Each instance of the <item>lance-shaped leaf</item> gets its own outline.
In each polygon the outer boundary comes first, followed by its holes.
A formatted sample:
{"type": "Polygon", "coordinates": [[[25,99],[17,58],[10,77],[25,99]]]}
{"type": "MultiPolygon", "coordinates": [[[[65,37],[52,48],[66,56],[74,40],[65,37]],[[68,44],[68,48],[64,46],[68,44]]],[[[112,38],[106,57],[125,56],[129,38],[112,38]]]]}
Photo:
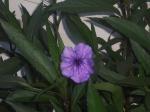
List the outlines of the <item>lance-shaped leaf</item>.
{"type": "Polygon", "coordinates": [[[47,35],[48,49],[49,53],[50,53],[53,60],[56,66],[57,69],[59,65],[59,60],[60,56],[59,58],[60,54],[59,56],[59,50],[57,42],[57,40],[54,36],[51,29],[50,24],[47,23],[46,26],[47,33],[48,37],[47,35]]]}
{"type": "Polygon", "coordinates": [[[72,13],[81,13],[94,12],[98,12],[102,11],[102,12],[106,11],[108,12],[112,12],[116,9],[112,6],[114,5],[114,1],[112,0],[104,0],[106,1],[102,0],[69,0],[55,4],[52,6],[50,6],[49,10],[51,11],[55,10],[59,10],[63,12],[72,13]]]}
{"type": "Polygon", "coordinates": [[[6,102],[17,112],[39,112],[33,108],[32,108],[28,106],[23,105],[19,103],[6,102]]]}
{"type": "Polygon", "coordinates": [[[79,85],[75,86],[73,91],[72,98],[72,108],[71,106],[72,110],[76,110],[77,105],[80,99],[83,95],[85,92],[85,86],[86,88],[85,84],[81,84],[83,85],[79,85]]]}
{"type": "Polygon", "coordinates": [[[95,35],[93,30],[95,29],[93,28],[92,27],[92,31],[82,22],[79,16],[75,15],[67,16],[67,14],[64,18],[66,24],[65,24],[67,27],[67,33],[68,33],[71,40],[75,43],[84,42],[84,43],[88,43],[94,50],[94,51],[96,50],[95,46],[97,46],[94,44],[98,44],[96,42],[96,37],[97,39],[96,35],[95,35]]]}
{"type": "Polygon", "coordinates": [[[95,86],[95,88],[102,91],[106,91],[111,93],[112,95],[113,102],[116,108],[117,112],[122,112],[124,104],[124,98],[122,88],[116,85],[114,85],[110,83],[97,83],[93,85],[95,86]]]}
{"type": "Polygon", "coordinates": [[[105,18],[106,22],[108,23],[114,28],[122,34],[127,37],[131,39],[132,39],[137,42],[144,47],[149,50],[150,50],[150,35],[147,31],[136,24],[132,22],[126,20],[118,19],[120,18],[111,17],[107,17],[109,18],[105,18]]]}
{"type": "Polygon", "coordinates": [[[43,15],[45,10],[43,8],[43,4],[42,3],[40,4],[39,5],[36,9],[32,15],[26,28],[26,33],[27,37],[31,39],[32,37],[33,39],[35,35],[37,37],[38,32],[42,25],[43,21],[42,22],[43,18],[43,15]]]}
{"type": "Polygon", "coordinates": [[[105,106],[104,106],[102,98],[98,93],[94,86],[90,83],[89,83],[87,95],[87,100],[88,112],[107,112],[105,106]]]}
{"type": "Polygon", "coordinates": [[[20,87],[30,88],[30,87],[23,78],[17,77],[16,77],[12,75],[6,74],[8,75],[4,75],[0,76],[0,88],[5,89],[13,88],[20,87]]]}
{"type": "Polygon", "coordinates": [[[132,48],[139,62],[141,63],[145,70],[148,75],[150,75],[150,56],[139,44],[134,41],[131,40],[132,48]]]}
{"type": "Polygon", "coordinates": [[[52,82],[56,79],[56,75],[57,73],[54,66],[48,58],[44,53],[44,52],[39,49],[38,48],[36,45],[32,44],[32,42],[28,41],[26,37],[20,32],[12,26],[9,24],[1,20],[2,21],[0,21],[3,28],[8,35],[10,40],[18,47],[25,59],[27,59],[34,68],[42,74],[44,78],[46,78],[47,81],[52,82]]]}
{"type": "Polygon", "coordinates": [[[36,99],[36,95],[39,94],[37,92],[39,91],[41,91],[35,88],[31,88],[32,90],[32,91],[26,90],[18,90],[8,95],[7,100],[6,98],[7,101],[18,102],[49,102],[51,98],[52,97],[48,94],[43,94],[38,97],[38,99],[36,99]],[[33,91],[35,89],[36,92],[33,91]]]}
{"type": "Polygon", "coordinates": [[[140,77],[126,77],[123,75],[110,70],[105,67],[101,66],[98,72],[98,75],[103,79],[115,84],[118,84],[122,86],[133,87],[138,87],[149,86],[150,84],[150,78],[140,77]]]}

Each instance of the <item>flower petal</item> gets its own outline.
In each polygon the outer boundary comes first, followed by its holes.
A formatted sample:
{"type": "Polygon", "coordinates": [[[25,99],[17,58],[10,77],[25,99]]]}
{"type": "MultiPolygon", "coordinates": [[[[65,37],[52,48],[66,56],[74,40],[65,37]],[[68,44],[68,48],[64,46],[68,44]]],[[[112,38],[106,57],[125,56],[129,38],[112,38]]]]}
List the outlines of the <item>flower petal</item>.
{"type": "Polygon", "coordinates": [[[81,83],[85,82],[89,79],[90,75],[86,74],[84,74],[84,76],[83,74],[81,78],[79,75],[76,75],[75,77],[75,75],[70,78],[76,83],[81,83]]]}
{"type": "Polygon", "coordinates": [[[93,53],[91,47],[83,43],[79,43],[75,48],[76,49],[74,49],[78,57],[85,58],[92,58],[93,53]]]}
{"type": "Polygon", "coordinates": [[[83,62],[82,66],[84,66],[84,70],[88,71],[90,74],[93,73],[93,67],[94,63],[92,59],[84,59],[83,62]]]}
{"type": "Polygon", "coordinates": [[[81,66],[77,67],[74,66],[74,73],[73,71],[74,75],[72,76],[71,77],[71,78],[74,82],[79,83],[80,83],[84,82],[88,80],[90,75],[89,70],[88,72],[82,64],[81,66]]]}
{"type": "Polygon", "coordinates": [[[61,70],[63,75],[67,77],[70,77],[74,75],[72,74],[74,74],[72,69],[73,69],[72,63],[61,62],[63,63],[60,64],[60,68],[61,70]]]}
{"type": "Polygon", "coordinates": [[[63,61],[67,61],[67,62],[72,60],[69,59],[72,59],[75,55],[73,48],[69,47],[65,47],[61,55],[61,60],[63,61]]]}
{"type": "Polygon", "coordinates": [[[92,75],[93,71],[93,61],[92,57],[93,53],[91,47],[83,43],[81,43],[77,45],[74,49],[70,47],[65,47],[61,56],[61,61],[60,68],[63,75],[63,76],[71,78],[73,81],[77,83],[81,83],[87,81],[89,78],[91,73],[92,75]],[[82,63],[78,64],[75,63],[75,59],[76,60],[80,59],[82,63]]]}

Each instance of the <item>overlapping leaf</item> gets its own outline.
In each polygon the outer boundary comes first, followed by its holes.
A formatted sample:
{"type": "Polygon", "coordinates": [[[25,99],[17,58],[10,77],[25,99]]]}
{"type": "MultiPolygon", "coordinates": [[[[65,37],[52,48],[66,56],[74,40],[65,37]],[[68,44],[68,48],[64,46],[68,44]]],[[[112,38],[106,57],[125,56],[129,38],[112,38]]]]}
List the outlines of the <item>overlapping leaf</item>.
{"type": "Polygon", "coordinates": [[[25,36],[19,32],[19,31],[9,24],[1,20],[2,21],[0,21],[5,31],[8,35],[10,40],[16,44],[16,45],[20,50],[24,57],[25,58],[30,62],[32,66],[36,68],[36,70],[40,72],[46,79],[47,80],[50,82],[52,82],[56,79],[56,75],[57,73],[53,65],[46,55],[45,56],[44,52],[39,49],[37,49],[39,48],[26,39],[25,36]]]}
{"type": "Polygon", "coordinates": [[[89,0],[66,0],[68,1],[61,2],[53,5],[49,7],[49,11],[59,10],[60,11],[70,13],[79,13],[94,12],[101,12],[99,11],[103,12],[105,11],[107,12],[111,12],[115,11],[115,8],[113,7],[114,1],[112,0],[91,0],[93,1],[89,0]]]}

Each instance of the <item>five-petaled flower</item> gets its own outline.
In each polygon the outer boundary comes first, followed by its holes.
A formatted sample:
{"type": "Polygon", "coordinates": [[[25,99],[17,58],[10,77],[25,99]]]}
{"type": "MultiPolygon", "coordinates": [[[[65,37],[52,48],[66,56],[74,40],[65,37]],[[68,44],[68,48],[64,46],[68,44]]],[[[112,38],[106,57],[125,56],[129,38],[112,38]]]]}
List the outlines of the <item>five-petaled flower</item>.
{"type": "Polygon", "coordinates": [[[62,72],[63,76],[67,77],[71,79],[75,82],[77,83],[81,83],[87,81],[92,73],[93,73],[93,60],[92,56],[93,54],[92,50],[90,46],[83,43],[79,43],[79,44],[74,47],[76,48],[66,47],[65,47],[61,55],[61,59],[60,68],[62,72]]]}

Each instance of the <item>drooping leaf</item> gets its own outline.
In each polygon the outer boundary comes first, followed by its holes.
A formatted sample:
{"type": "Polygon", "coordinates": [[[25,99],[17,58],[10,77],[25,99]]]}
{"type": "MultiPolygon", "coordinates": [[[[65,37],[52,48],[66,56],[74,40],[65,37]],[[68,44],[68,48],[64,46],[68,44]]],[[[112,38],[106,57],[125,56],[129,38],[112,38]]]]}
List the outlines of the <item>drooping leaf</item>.
{"type": "Polygon", "coordinates": [[[147,31],[136,24],[132,22],[125,20],[124,20],[117,18],[111,17],[107,17],[109,18],[105,18],[106,22],[108,23],[114,28],[122,34],[131,39],[137,42],[144,47],[149,50],[150,50],[150,46],[149,48],[150,42],[150,35],[147,31]]]}
{"type": "Polygon", "coordinates": [[[113,8],[114,2],[113,0],[104,0],[106,1],[100,0],[91,0],[93,1],[89,0],[66,0],[68,1],[61,2],[53,5],[49,7],[49,11],[58,10],[63,12],[72,13],[79,13],[94,12],[101,12],[99,11],[103,12],[105,11],[107,12],[111,12],[115,11],[115,10],[114,6],[113,8]]]}
{"type": "Polygon", "coordinates": [[[5,31],[8,35],[10,40],[14,43],[16,44],[16,45],[19,49],[23,55],[25,59],[27,59],[34,68],[42,74],[44,78],[46,78],[47,81],[52,82],[56,79],[56,76],[57,72],[54,67],[50,60],[48,58],[44,53],[44,52],[39,49],[38,48],[37,46],[33,44],[29,41],[27,39],[24,35],[19,32],[19,31],[9,24],[1,20],[2,21],[0,21],[5,31]]]}

